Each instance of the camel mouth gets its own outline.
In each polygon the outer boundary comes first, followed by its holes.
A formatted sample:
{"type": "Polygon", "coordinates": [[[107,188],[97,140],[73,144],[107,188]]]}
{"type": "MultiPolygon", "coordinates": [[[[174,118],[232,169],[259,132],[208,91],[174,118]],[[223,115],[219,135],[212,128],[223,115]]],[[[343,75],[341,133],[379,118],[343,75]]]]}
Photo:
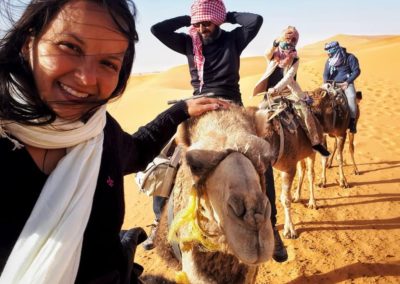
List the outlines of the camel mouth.
{"type": "Polygon", "coordinates": [[[263,263],[267,261],[272,258],[274,239],[272,226],[269,220],[257,230],[253,228],[245,228],[241,226],[236,228],[236,234],[227,234],[226,241],[228,245],[229,250],[231,250],[233,254],[237,256],[239,260],[245,264],[250,265],[258,265],[263,263]],[[233,235],[236,237],[229,237],[233,235]]]}

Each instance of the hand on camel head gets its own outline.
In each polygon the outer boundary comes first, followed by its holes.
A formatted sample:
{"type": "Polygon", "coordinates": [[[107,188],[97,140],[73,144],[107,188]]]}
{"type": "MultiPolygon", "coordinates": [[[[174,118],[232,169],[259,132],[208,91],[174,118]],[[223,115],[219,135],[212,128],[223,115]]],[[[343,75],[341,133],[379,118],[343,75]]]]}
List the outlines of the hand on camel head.
{"type": "Polygon", "coordinates": [[[206,112],[211,110],[224,109],[228,109],[230,106],[230,102],[220,99],[203,97],[201,98],[190,99],[186,101],[186,102],[188,109],[188,114],[192,117],[198,116],[206,112]]]}

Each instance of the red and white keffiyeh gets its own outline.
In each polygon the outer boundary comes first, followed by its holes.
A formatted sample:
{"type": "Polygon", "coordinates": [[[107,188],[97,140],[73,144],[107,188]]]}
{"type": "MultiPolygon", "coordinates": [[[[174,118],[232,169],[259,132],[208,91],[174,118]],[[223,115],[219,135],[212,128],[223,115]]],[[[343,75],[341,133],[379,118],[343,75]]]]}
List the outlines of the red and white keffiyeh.
{"type": "Polygon", "coordinates": [[[204,67],[205,59],[202,52],[202,43],[201,38],[197,30],[193,25],[194,24],[202,22],[209,21],[218,26],[225,22],[226,14],[226,9],[224,4],[222,0],[196,0],[191,7],[191,22],[192,26],[189,30],[189,35],[191,36],[193,44],[194,62],[197,69],[200,82],[200,92],[204,83],[203,76],[204,67]]]}

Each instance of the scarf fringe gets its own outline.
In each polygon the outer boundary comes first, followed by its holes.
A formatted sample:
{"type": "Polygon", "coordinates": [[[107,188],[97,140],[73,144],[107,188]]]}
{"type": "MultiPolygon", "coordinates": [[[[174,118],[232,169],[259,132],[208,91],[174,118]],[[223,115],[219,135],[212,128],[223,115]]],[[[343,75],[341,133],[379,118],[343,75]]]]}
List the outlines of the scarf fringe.
{"type": "Polygon", "coordinates": [[[12,142],[14,145],[14,146],[12,150],[13,151],[17,150],[15,149],[20,149],[24,147],[24,145],[17,140],[12,138],[8,135],[0,123],[0,136],[1,138],[5,138],[12,142]]]}

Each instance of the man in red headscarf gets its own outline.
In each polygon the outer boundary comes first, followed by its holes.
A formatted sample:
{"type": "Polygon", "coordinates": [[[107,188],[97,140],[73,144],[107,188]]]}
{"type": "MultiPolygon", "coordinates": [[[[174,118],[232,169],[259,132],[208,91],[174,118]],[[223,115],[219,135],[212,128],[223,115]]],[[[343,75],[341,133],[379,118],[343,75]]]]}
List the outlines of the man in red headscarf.
{"type": "Polygon", "coordinates": [[[187,56],[191,80],[195,95],[212,92],[216,96],[226,98],[238,104],[242,104],[239,82],[240,55],[244,49],[257,34],[262,24],[263,18],[259,15],[249,13],[227,12],[224,3],[220,0],[195,0],[191,7],[191,16],[183,16],[172,18],[156,24],[152,26],[151,31],[160,41],[173,50],[187,56]],[[219,27],[224,23],[228,23],[241,25],[230,31],[225,31],[219,27]],[[175,31],[183,27],[189,27],[188,33],[179,33],[175,31]]]}

